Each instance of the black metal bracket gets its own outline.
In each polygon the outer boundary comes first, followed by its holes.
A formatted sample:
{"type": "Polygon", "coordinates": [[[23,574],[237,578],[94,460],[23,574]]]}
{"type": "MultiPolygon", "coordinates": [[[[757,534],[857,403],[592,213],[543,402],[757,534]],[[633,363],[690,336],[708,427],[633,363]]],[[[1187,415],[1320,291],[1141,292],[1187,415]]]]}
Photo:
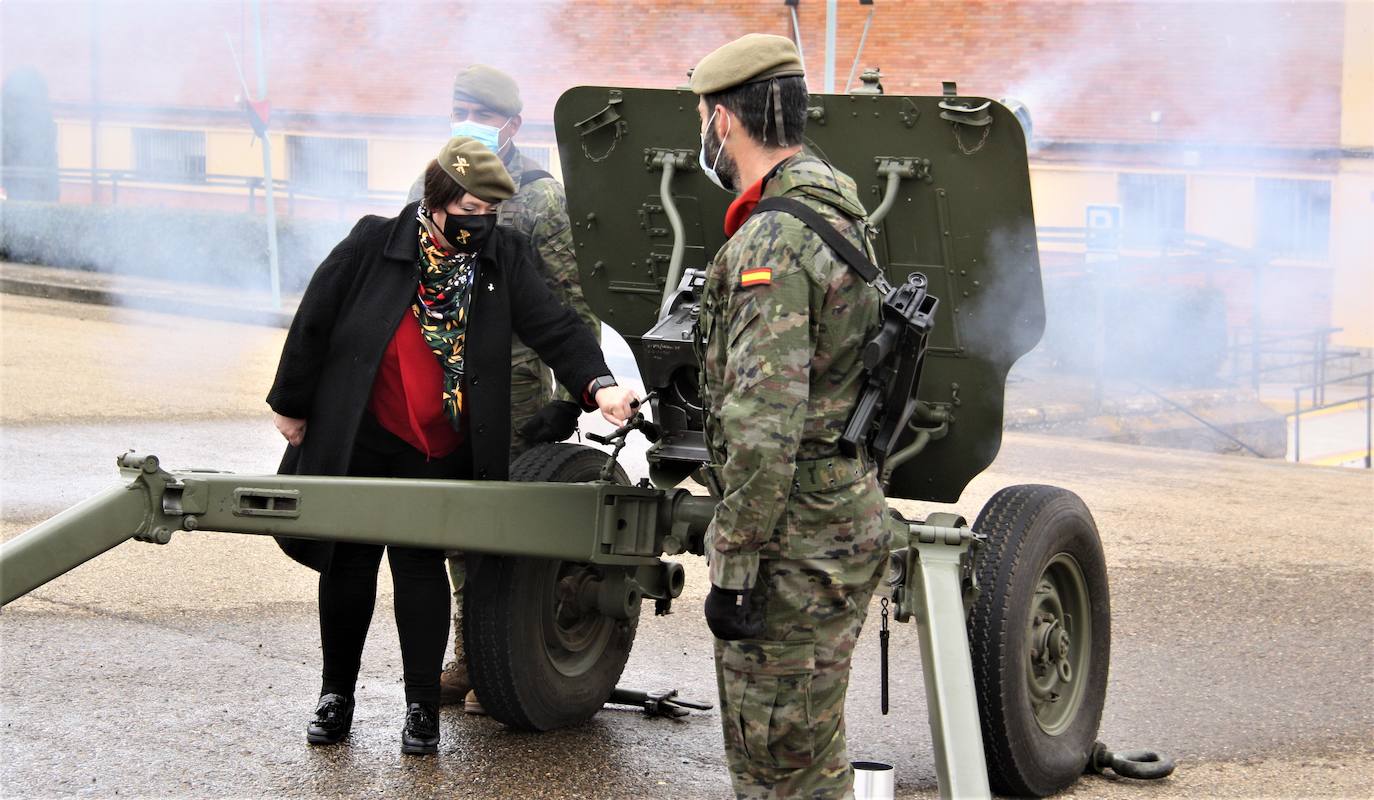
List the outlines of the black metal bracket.
{"type": "Polygon", "coordinates": [[[678,697],[678,690],[674,689],[655,692],[617,687],[612,692],[606,703],[639,707],[649,716],[654,717],[680,718],[689,715],[691,710],[711,710],[713,704],[687,700],[678,697]]]}

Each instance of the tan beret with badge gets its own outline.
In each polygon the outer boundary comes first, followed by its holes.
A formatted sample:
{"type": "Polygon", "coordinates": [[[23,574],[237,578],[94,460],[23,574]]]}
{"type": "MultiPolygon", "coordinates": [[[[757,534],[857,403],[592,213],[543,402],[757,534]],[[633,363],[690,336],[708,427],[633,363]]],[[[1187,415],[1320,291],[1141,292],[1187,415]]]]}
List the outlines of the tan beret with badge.
{"type": "Polygon", "coordinates": [[[515,189],[514,183],[499,157],[478,140],[463,135],[448,140],[437,156],[437,162],[447,175],[468,192],[487,202],[493,203],[505,200],[513,196],[515,189]]]}
{"type": "Polygon", "coordinates": [[[748,34],[719,48],[701,59],[693,71],[690,81],[690,90],[699,95],[717,93],[736,86],[781,77],[804,76],[802,61],[794,43],[786,37],[767,34],[748,34]]]}
{"type": "Polygon", "coordinates": [[[492,110],[510,117],[520,114],[523,107],[516,82],[508,74],[489,66],[476,64],[465,68],[455,78],[453,90],[454,98],[467,100],[478,103],[492,110]]]}

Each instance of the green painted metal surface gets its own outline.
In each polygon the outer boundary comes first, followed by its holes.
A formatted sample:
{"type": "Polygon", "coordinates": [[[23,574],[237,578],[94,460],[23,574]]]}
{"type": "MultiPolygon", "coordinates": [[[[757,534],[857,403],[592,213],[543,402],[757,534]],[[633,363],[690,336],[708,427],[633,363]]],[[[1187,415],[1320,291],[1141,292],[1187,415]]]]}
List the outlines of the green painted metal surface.
{"type": "Polygon", "coordinates": [[[0,605],[4,605],[130,538],[166,542],[175,530],[294,536],[305,539],[382,544],[563,560],[623,569],[633,575],[647,597],[663,597],[671,581],[658,556],[698,546],[715,500],[694,497],[682,490],[670,492],[605,483],[557,483],[421,480],[186,472],[170,473],[159,469],[154,456],[127,462],[122,472],[127,483],[98,495],[0,545],[0,605]]]}
{"type": "Polygon", "coordinates": [[[132,538],[143,523],[149,505],[148,494],[141,484],[112,488],[94,496],[0,545],[0,607],[132,538]]]}
{"type": "MultiPolygon", "coordinates": [[[[878,257],[894,284],[916,270],[930,278],[930,293],[941,300],[919,398],[954,418],[943,438],[933,437],[922,453],[896,470],[888,496],[944,502],[956,502],[967,483],[992,462],[1000,446],[1006,372],[1039,340],[1045,321],[1024,135],[1016,116],[999,104],[981,98],[812,95],[806,145],[855,179],[869,211],[879,208],[890,180],[897,186],[875,240],[878,257]]],[[[668,208],[674,205],[681,218],[683,268],[703,268],[726,239],[721,222],[732,197],[711,184],[696,165],[700,126],[694,94],[678,90],[578,86],[559,98],[555,122],[584,292],[593,310],[627,340],[648,383],[674,355],[640,341],[658,319],[676,239],[668,208]],[[676,163],[667,204],[661,191],[665,160],[676,163]]],[[[655,408],[658,422],[672,421],[661,400],[655,408]]],[[[671,428],[666,443],[692,441],[671,428]]]]}

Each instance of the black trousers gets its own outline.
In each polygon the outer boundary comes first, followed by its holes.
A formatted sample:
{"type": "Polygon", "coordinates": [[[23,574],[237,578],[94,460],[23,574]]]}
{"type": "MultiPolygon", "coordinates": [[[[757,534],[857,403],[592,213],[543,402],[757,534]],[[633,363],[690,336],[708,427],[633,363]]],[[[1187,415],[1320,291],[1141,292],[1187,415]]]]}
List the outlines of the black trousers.
{"type": "MultiPolygon", "coordinates": [[[[440,675],[449,633],[450,587],[442,550],[345,543],[336,543],[329,566],[319,577],[319,608],[323,656],[322,693],[336,693],[352,697],[375,604],[378,572],[383,549],[387,550],[395,594],[394,610],[402,657],[406,702],[438,705],[440,675]]],[[[365,414],[351,458],[349,475],[359,477],[434,478],[465,478],[472,461],[464,447],[441,459],[426,460],[425,455],[381,427],[370,414],[365,414]]]]}

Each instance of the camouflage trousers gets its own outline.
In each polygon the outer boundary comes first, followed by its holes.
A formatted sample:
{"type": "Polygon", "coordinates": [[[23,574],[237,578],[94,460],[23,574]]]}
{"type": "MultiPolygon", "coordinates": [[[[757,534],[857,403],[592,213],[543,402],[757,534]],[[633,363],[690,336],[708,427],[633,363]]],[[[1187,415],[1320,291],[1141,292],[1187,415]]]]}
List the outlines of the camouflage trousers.
{"type": "Polygon", "coordinates": [[[511,423],[512,433],[510,457],[512,461],[535,443],[527,441],[520,435],[520,430],[528,420],[553,399],[555,389],[551,370],[537,359],[525,359],[512,364],[511,381],[511,423]]]}
{"type": "MultiPolygon", "coordinates": [[[[512,461],[532,445],[519,435],[519,430],[533,415],[550,402],[553,397],[554,386],[551,371],[538,359],[525,359],[512,364],[511,383],[511,416],[512,438],[510,457],[512,461]]],[[[449,557],[448,566],[453,595],[454,660],[461,663],[466,661],[462,638],[463,590],[466,571],[462,554],[456,554],[449,557]]]]}
{"type": "Polygon", "coordinates": [[[886,548],[867,556],[846,559],[762,560],[753,599],[765,607],[765,634],[759,639],[714,643],[721,715],[727,760],[736,798],[805,798],[815,800],[853,797],[853,774],[847,752],[843,714],[853,652],[867,614],[870,599],[886,567],[886,548]]]}

